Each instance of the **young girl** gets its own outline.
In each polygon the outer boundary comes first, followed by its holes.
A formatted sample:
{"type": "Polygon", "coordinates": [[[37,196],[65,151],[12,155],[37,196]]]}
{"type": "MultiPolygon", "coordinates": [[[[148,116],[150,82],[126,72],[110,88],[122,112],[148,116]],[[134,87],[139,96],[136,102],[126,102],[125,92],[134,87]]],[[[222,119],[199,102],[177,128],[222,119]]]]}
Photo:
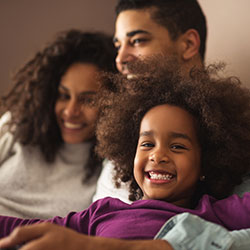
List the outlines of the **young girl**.
{"type": "MultiPolygon", "coordinates": [[[[163,69],[159,72],[149,73],[150,77],[139,75],[129,80],[121,75],[111,75],[112,85],[108,79],[104,84],[102,96],[99,100],[102,108],[97,129],[97,137],[99,141],[97,150],[102,157],[106,157],[114,162],[117,172],[116,181],[130,181],[130,199],[136,200],[130,205],[113,198],[105,198],[94,203],[86,210],[77,213],[73,212],[64,218],[56,217],[48,221],[71,228],[83,234],[122,239],[152,239],[159,230],[166,220],[177,214],[185,212],[197,215],[211,222],[221,225],[230,230],[250,228],[250,194],[246,193],[242,199],[235,195],[228,197],[235,185],[240,184],[245,173],[249,172],[250,152],[250,91],[239,86],[238,79],[215,79],[206,71],[193,72],[191,80],[184,79],[180,76],[177,69],[172,68],[168,70],[163,69]]],[[[1,237],[8,235],[16,227],[41,222],[37,219],[29,220],[0,216],[1,237]]],[[[27,235],[21,239],[22,229],[0,243],[0,247],[36,238],[38,245],[40,235],[27,235]]],[[[35,242],[29,244],[31,249],[35,249],[35,242]]]]}
{"type": "Polygon", "coordinates": [[[115,71],[114,61],[116,53],[112,41],[112,37],[98,32],[94,33],[84,32],[77,30],[69,30],[61,33],[50,43],[23,66],[15,75],[13,88],[2,98],[2,112],[5,113],[0,122],[6,124],[1,126],[0,151],[0,213],[4,215],[17,216],[25,218],[32,218],[36,217],[45,219],[57,215],[64,216],[71,211],[80,211],[90,205],[95,188],[101,165],[101,161],[94,152],[95,140],[94,133],[97,113],[97,109],[93,104],[93,99],[99,88],[97,77],[100,71],[115,71]]]}

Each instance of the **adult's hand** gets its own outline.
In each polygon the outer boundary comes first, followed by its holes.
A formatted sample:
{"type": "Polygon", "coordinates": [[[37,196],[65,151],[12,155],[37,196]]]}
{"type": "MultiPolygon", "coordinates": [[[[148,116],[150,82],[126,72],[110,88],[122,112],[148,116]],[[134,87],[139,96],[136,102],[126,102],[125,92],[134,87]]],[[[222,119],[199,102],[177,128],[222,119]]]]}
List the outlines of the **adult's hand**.
{"type": "Polygon", "coordinates": [[[0,240],[0,248],[8,247],[23,244],[21,243],[28,242],[22,246],[19,250],[118,250],[116,249],[123,250],[174,250],[168,242],[161,240],[125,240],[106,238],[94,236],[87,236],[74,231],[68,228],[49,223],[40,223],[16,228],[9,236],[0,240]]]}
{"type": "Polygon", "coordinates": [[[19,249],[26,250],[43,250],[48,249],[46,250],[67,249],[82,250],[83,246],[82,235],[70,229],[59,226],[54,224],[48,223],[39,223],[41,224],[36,224],[25,226],[18,227],[8,236],[0,240],[0,247],[5,248],[3,247],[8,247],[17,245],[21,245],[25,242],[28,242],[19,249]]]}

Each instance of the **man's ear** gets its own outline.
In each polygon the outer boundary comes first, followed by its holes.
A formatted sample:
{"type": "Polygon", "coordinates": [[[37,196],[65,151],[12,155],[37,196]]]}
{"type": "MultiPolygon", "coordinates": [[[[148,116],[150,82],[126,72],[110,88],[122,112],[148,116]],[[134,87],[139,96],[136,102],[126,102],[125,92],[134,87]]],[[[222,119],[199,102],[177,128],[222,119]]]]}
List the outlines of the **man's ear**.
{"type": "Polygon", "coordinates": [[[193,58],[194,56],[199,54],[200,44],[200,37],[198,31],[194,29],[190,29],[185,32],[185,33],[181,35],[180,40],[181,38],[182,55],[181,55],[183,60],[186,61],[187,61],[193,58]]]}

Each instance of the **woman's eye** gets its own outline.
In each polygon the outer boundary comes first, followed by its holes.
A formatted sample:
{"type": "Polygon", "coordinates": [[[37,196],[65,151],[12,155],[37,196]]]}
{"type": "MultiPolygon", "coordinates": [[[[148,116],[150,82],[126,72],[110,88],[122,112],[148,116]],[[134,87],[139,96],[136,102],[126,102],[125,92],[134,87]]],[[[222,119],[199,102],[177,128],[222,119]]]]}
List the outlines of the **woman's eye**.
{"type": "Polygon", "coordinates": [[[70,96],[68,94],[64,93],[59,93],[58,95],[58,99],[62,100],[66,100],[70,98],[70,96]]]}
{"type": "Polygon", "coordinates": [[[90,97],[82,97],[80,98],[79,99],[80,103],[82,104],[89,105],[93,105],[94,103],[94,98],[90,97]]]}

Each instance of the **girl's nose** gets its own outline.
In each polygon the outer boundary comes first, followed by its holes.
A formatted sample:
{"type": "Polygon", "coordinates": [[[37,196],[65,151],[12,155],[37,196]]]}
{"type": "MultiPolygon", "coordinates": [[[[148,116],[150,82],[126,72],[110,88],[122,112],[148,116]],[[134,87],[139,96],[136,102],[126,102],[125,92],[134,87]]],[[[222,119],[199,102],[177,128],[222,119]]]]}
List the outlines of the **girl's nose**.
{"type": "Polygon", "coordinates": [[[149,156],[149,160],[157,164],[163,163],[167,163],[171,160],[170,159],[166,151],[162,150],[154,150],[149,156]]]}

